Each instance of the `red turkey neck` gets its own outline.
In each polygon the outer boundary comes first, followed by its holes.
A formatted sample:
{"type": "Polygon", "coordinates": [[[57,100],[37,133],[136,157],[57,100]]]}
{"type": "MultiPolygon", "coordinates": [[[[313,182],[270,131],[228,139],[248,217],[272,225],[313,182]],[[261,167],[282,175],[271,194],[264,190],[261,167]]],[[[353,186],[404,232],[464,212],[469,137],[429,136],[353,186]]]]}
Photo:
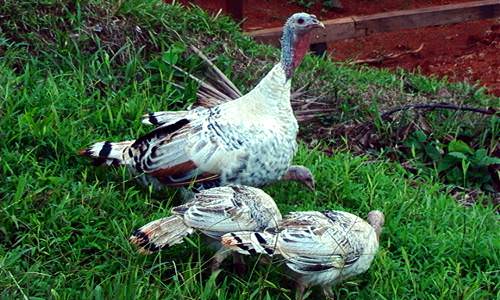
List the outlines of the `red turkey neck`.
{"type": "Polygon", "coordinates": [[[308,50],[309,50],[310,44],[310,40],[311,36],[310,32],[309,32],[300,36],[296,42],[295,42],[292,61],[292,65],[293,69],[295,69],[299,66],[308,50]]]}
{"type": "Polygon", "coordinates": [[[300,33],[293,32],[291,28],[285,28],[283,33],[282,42],[282,49],[281,62],[285,71],[287,79],[289,79],[293,76],[295,69],[299,66],[308,50],[309,50],[311,34],[310,32],[300,33]]]}

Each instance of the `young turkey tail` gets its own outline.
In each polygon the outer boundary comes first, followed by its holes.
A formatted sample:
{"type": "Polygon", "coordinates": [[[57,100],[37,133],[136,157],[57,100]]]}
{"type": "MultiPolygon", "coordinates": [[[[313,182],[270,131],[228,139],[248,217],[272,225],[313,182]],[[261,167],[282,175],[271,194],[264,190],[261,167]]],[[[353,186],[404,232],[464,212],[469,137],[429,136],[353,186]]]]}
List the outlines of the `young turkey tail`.
{"type": "Polygon", "coordinates": [[[159,126],[168,124],[172,124],[176,122],[185,117],[186,114],[190,112],[187,111],[162,111],[158,112],[153,112],[146,114],[142,116],[142,123],[148,125],[159,126]]]}
{"type": "Polygon", "coordinates": [[[265,254],[271,256],[277,254],[276,243],[276,235],[271,233],[265,232],[257,232],[243,231],[241,232],[235,232],[226,234],[222,236],[221,244],[225,247],[231,249],[239,253],[247,255],[265,254]]]}
{"type": "Polygon", "coordinates": [[[96,143],[87,148],[80,151],[79,153],[81,156],[85,156],[90,157],[93,161],[94,165],[100,165],[104,164],[109,165],[122,165],[127,163],[126,159],[127,155],[126,154],[129,148],[135,141],[126,141],[113,143],[107,141],[96,143]]]}
{"type": "Polygon", "coordinates": [[[193,229],[185,225],[182,216],[175,215],[170,217],[159,219],[151,222],[134,231],[129,240],[133,244],[137,246],[140,253],[146,254],[150,254],[158,251],[165,247],[169,247],[176,244],[182,243],[184,237],[194,232],[193,229]]]}

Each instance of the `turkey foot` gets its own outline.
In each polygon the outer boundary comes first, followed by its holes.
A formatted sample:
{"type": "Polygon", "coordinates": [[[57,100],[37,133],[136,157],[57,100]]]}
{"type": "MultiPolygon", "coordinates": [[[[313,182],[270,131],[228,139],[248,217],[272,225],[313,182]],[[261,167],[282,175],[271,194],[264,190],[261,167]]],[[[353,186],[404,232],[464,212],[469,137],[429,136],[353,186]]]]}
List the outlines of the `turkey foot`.
{"type": "Polygon", "coordinates": [[[331,300],[335,300],[335,295],[331,287],[329,286],[323,286],[322,289],[323,293],[325,297],[325,299],[331,300]]]}
{"type": "Polygon", "coordinates": [[[241,276],[245,275],[245,274],[247,270],[246,265],[243,259],[242,255],[241,255],[237,253],[233,253],[233,267],[237,275],[241,276]]]}
{"type": "Polygon", "coordinates": [[[296,283],[296,300],[303,300],[304,294],[306,287],[306,285],[302,282],[299,279],[296,283]]]}
{"type": "Polygon", "coordinates": [[[227,258],[231,252],[223,248],[221,248],[215,253],[210,266],[211,272],[214,272],[220,269],[220,265],[225,258],[227,258]]]}

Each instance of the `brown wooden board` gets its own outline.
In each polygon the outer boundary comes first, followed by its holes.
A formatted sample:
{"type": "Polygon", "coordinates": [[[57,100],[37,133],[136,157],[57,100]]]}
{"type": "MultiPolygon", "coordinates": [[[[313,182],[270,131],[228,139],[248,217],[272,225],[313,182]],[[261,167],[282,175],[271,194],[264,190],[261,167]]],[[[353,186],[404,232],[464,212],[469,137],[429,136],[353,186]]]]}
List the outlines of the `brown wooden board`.
{"type": "MultiPolygon", "coordinates": [[[[319,43],[364,36],[378,32],[385,32],[438,25],[458,23],[472,20],[485,19],[500,17],[500,0],[485,0],[481,1],[470,2],[408,10],[395,11],[364,16],[357,16],[328,20],[323,22],[326,28],[323,30],[317,30],[313,35],[312,43],[319,43]]],[[[247,34],[260,42],[269,44],[278,45],[282,29],[281,27],[276,27],[249,32],[247,34]]]]}
{"type": "Polygon", "coordinates": [[[365,16],[353,16],[356,29],[366,29],[366,35],[378,32],[385,32],[406,29],[449,24],[464,22],[474,20],[494,18],[500,16],[500,0],[489,0],[485,1],[480,1],[423,8],[411,10],[396,11],[365,16]]]}
{"type": "Polygon", "coordinates": [[[362,36],[364,35],[364,30],[360,30],[356,28],[354,20],[352,17],[341,18],[328,20],[323,22],[325,26],[325,30],[316,30],[313,34],[311,41],[313,43],[332,41],[345,39],[362,36]]]}
{"type": "MultiPolygon", "coordinates": [[[[357,35],[354,21],[350,16],[345,18],[332,19],[323,22],[326,28],[325,30],[318,30],[314,32],[311,41],[313,43],[351,38],[351,37],[364,35],[364,31],[360,32],[360,35],[357,35]]],[[[282,27],[276,27],[274,28],[264,29],[246,33],[250,36],[254,37],[257,41],[268,44],[278,45],[282,30],[282,27]]]]}

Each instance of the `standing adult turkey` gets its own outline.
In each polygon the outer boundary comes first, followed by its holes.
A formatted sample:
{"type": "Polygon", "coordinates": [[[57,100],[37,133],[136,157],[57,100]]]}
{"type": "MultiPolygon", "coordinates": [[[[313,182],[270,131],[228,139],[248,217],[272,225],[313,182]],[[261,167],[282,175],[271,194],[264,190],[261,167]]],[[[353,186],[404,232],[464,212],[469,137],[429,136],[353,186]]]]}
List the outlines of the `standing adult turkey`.
{"type": "MultiPolygon", "coordinates": [[[[192,184],[200,188],[237,184],[253,186],[261,186],[285,178],[302,181],[304,176],[304,170],[288,172],[297,147],[296,138],[299,129],[290,104],[291,79],[295,70],[301,62],[309,47],[311,30],[325,26],[314,16],[306,13],[296,13],[287,20],[283,30],[281,59],[253,90],[238,99],[224,103],[211,108],[199,108],[188,111],[163,112],[149,116],[151,118],[162,117],[161,126],[136,140],[116,143],[106,142],[99,142],[81,151],[81,155],[93,158],[96,164],[117,164],[126,165],[146,183],[160,184],[168,186],[187,186],[192,184]]],[[[304,184],[313,186],[312,179],[306,178],[304,184]]]]}
{"type": "Polygon", "coordinates": [[[271,256],[276,255],[281,255],[297,282],[298,299],[302,299],[305,288],[314,285],[320,285],[327,299],[333,299],[334,295],[331,289],[331,285],[364,272],[369,268],[379,247],[379,237],[384,221],[384,214],[379,211],[371,211],[368,215],[368,222],[350,213],[339,211],[311,212],[295,212],[288,215],[278,224],[277,228],[269,228],[262,232],[241,231],[227,234],[222,237],[222,245],[243,254],[250,255],[262,254],[271,256]]]}

